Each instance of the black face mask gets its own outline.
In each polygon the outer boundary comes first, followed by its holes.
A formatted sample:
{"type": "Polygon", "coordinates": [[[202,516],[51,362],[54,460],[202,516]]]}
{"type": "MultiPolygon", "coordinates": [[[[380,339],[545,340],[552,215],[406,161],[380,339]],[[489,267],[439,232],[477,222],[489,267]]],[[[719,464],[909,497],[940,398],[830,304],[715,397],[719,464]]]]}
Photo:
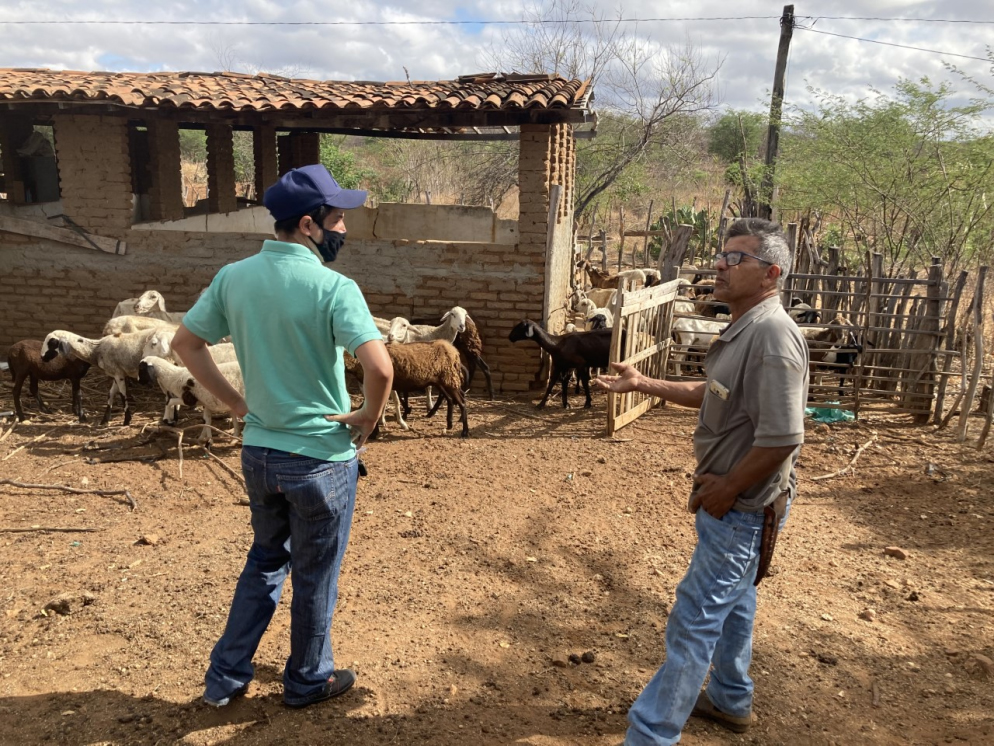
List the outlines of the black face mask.
{"type": "Polygon", "coordinates": [[[346,232],[339,232],[323,229],[323,239],[321,243],[316,243],[317,248],[324,262],[329,263],[334,262],[346,238],[346,232]]]}

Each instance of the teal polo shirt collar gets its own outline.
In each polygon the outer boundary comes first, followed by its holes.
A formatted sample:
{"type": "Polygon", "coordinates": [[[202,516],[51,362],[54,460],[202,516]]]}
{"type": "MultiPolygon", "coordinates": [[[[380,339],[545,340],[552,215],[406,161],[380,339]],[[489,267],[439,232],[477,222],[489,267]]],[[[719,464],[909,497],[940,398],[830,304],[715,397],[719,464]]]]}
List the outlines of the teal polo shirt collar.
{"type": "Polygon", "coordinates": [[[312,250],[305,246],[297,243],[274,240],[264,240],[261,251],[268,252],[277,253],[309,258],[319,265],[323,264],[312,250]]]}

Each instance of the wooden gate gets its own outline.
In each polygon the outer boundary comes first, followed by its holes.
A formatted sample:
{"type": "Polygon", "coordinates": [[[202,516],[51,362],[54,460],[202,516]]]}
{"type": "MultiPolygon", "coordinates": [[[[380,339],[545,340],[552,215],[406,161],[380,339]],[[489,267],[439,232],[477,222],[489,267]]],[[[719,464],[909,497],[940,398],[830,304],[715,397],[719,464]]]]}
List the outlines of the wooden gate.
{"type": "MultiPolygon", "coordinates": [[[[673,319],[674,303],[678,293],[678,280],[656,286],[632,291],[620,290],[616,299],[610,357],[611,361],[632,365],[644,375],[655,378],[663,378],[671,345],[671,327],[673,319]]],[[[653,406],[659,399],[637,392],[618,394],[608,392],[608,436],[613,435],[618,429],[630,423],[653,406]]]]}

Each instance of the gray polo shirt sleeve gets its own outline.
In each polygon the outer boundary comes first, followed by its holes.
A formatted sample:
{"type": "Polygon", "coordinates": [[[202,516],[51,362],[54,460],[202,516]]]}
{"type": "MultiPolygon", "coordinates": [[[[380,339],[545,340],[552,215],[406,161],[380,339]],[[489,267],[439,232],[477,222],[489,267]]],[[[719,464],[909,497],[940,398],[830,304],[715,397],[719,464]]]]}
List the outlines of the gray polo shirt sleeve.
{"type": "Polygon", "coordinates": [[[791,356],[769,352],[762,357],[760,373],[757,377],[759,404],[753,446],[769,448],[802,444],[804,439],[804,415],[807,387],[807,365],[803,357],[791,356]]]}
{"type": "Polygon", "coordinates": [[[382,335],[376,326],[360,289],[354,281],[346,280],[341,284],[336,294],[332,315],[332,332],[336,345],[344,347],[351,355],[355,355],[356,348],[369,341],[382,339],[382,335]]]}
{"type": "Polygon", "coordinates": [[[185,327],[197,336],[211,344],[215,344],[222,338],[230,334],[229,323],[221,299],[221,288],[223,284],[227,267],[221,269],[210,285],[184,317],[182,322],[185,327]]]}

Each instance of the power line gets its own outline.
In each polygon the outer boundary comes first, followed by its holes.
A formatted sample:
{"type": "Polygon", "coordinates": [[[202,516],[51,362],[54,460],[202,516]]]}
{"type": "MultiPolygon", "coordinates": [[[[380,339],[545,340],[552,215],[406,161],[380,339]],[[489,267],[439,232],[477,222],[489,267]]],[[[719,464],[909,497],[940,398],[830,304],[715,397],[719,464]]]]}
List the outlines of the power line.
{"type": "Polygon", "coordinates": [[[819,34],[860,41],[895,47],[932,53],[946,56],[963,58],[988,62],[988,58],[974,56],[942,51],[900,44],[865,38],[850,36],[800,26],[796,26],[797,29],[819,34]]]}
{"type": "MultiPolygon", "coordinates": [[[[529,25],[627,23],[712,21],[775,20],[781,17],[776,15],[759,16],[667,17],[606,19],[560,19],[504,20],[485,19],[477,20],[418,20],[396,21],[231,21],[176,20],[0,20],[0,24],[15,25],[142,25],[165,26],[173,25],[194,26],[397,26],[422,25],[529,25]]],[[[985,24],[992,25],[995,21],[947,19],[825,16],[805,16],[814,20],[849,20],[895,22],[985,24]]]]}

